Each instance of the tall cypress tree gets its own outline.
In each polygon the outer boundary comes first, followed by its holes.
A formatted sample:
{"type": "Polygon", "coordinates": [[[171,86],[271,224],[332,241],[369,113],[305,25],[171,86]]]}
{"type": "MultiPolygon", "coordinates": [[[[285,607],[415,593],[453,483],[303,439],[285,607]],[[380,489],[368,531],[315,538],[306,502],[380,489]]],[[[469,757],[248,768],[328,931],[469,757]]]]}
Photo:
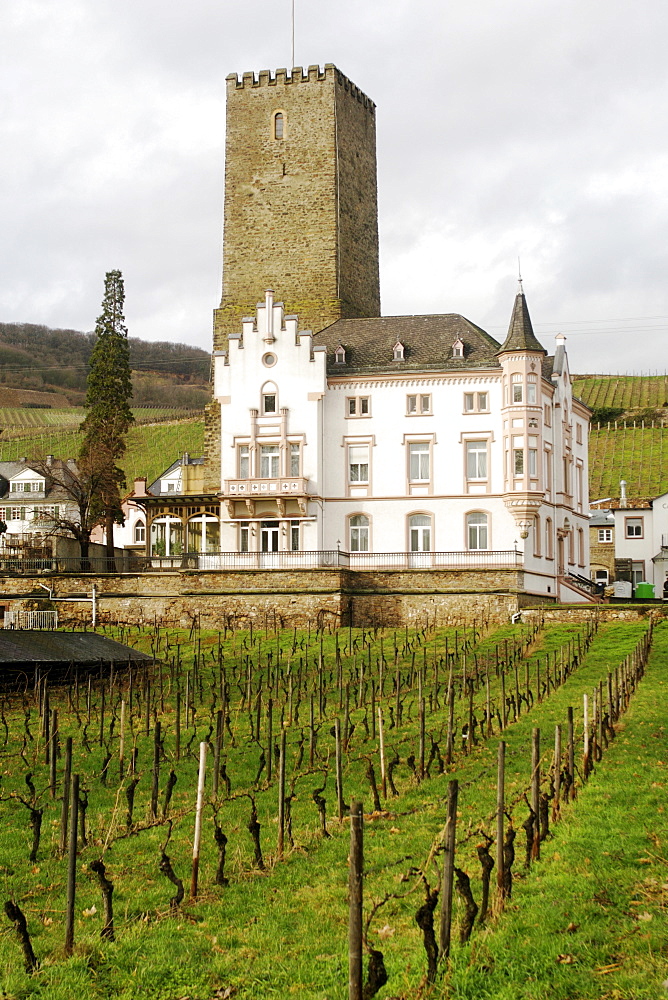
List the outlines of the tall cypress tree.
{"type": "Polygon", "coordinates": [[[125,474],[116,464],[126,450],[126,434],[134,419],[129,404],[132,392],[128,337],[123,311],[125,298],[123,278],[120,271],[112,270],[106,274],[102,312],[96,323],[96,339],[91,356],[85,405],[88,411],[83,423],[84,438],[80,453],[81,467],[95,472],[100,483],[99,498],[104,508],[107,555],[111,568],[114,558],[113,523],[123,523],[120,501],[120,488],[125,485],[125,474]]]}

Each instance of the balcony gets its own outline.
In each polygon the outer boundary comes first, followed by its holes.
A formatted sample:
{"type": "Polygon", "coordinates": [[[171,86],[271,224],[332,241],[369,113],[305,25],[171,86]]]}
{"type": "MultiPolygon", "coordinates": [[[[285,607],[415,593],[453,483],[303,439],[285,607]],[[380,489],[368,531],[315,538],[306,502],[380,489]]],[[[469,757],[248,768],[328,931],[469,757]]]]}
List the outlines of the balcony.
{"type": "Polygon", "coordinates": [[[297,477],[277,478],[262,478],[225,480],[222,495],[226,498],[237,498],[241,499],[252,498],[282,497],[286,498],[304,496],[307,492],[307,479],[297,477]]]}
{"type": "Polygon", "coordinates": [[[302,515],[307,514],[307,479],[299,477],[270,477],[264,478],[226,480],[221,494],[231,519],[235,516],[234,504],[237,499],[244,502],[251,517],[255,515],[255,501],[276,501],[277,517],[286,517],[286,501],[295,499],[302,515]]]}

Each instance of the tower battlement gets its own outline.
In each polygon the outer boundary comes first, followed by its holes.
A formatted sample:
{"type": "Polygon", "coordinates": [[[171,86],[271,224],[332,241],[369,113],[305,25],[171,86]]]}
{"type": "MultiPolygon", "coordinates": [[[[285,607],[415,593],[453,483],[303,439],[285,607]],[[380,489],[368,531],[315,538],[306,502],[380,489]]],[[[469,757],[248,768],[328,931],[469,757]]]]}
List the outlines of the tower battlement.
{"type": "Polygon", "coordinates": [[[307,83],[322,82],[333,80],[363,105],[371,114],[375,114],[375,103],[356,85],[331,63],[327,63],[322,70],[319,65],[310,65],[306,71],[302,66],[295,67],[290,71],[285,68],[279,68],[274,71],[268,70],[262,70],[258,72],[244,72],[241,76],[235,73],[229,74],[226,78],[228,90],[241,90],[249,88],[289,86],[307,83]]]}

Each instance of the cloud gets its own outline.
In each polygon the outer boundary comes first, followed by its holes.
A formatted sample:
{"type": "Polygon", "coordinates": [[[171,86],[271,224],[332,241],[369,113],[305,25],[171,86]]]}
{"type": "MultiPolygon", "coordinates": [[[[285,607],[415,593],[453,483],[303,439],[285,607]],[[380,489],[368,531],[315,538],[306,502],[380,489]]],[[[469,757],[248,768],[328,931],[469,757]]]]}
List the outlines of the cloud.
{"type": "MultiPolygon", "coordinates": [[[[499,338],[506,330],[520,257],[535,328],[549,337],[561,326],[568,333],[572,367],[647,370],[662,367],[668,313],[665,234],[668,225],[666,5],[658,0],[591,0],[584,5],[573,0],[487,0],[455,5],[429,0],[372,0],[332,4],[295,0],[297,64],[334,62],[377,103],[382,298],[385,313],[461,312],[499,338]]],[[[205,0],[170,6],[157,1],[5,0],[0,11],[2,121],[0,125],[0,219],[5,262],[0,290],[0,318],[91,330],[99,309],[105,270],[120,266],[126,279],[128,325],[133,335],[211,345],[211,314],[220,294],[225,75],[291,64],[290,1],[249,0],[241,6],[205,0]]]]}

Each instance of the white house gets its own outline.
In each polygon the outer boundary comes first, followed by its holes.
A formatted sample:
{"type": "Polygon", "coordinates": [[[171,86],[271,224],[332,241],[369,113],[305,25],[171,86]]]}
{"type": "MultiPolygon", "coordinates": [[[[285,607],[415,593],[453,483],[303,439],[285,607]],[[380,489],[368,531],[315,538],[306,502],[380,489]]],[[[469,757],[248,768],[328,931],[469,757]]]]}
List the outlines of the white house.
{"type": "Polygon", "coordinates": [[[631,562],[631,579],[635,590],[640,583],[648,583],[654,585],[654,595],[658,597],[662,596],[663,588],[668,576],[668,492],[658,497],[648,500],[639,501],[623,499],[613,510],[615,525],[615,559],[631,562]]]}
{"type": "Polygon", "coordinates": [[[352,567],[399,565],[414,567],[522,565],[528,592],[571,600],[586,599],[575,578],[589,578],[587,463],[589,409],[573,397],[564,340],[558,336],[555,355],[549,358],[534,334],[524,294],[517,294],[507,338],[502,346],[472,322],[457,314],[340,320],[316,335],[299,330],[298,316],[286,316],[269,290],[255,317],[244,319],[242,330],[229,338],[229,351],[214,351],[214,397],[221,406],[220,547],[224,552],[261,553],[270,567],[272,553],[345,551],[352,567]]]}
{"type": "Polygon", "coordinates": [[[77,508],[50,475],[51,470],[57,481],[67,466],[66,462],[48,456],[44,462],[30,462],[26,459],[0,463],[0,521],[4,522],[6,529],[0,536],[0,550],[9,551],[38,543],[52,534],[55,520],[59,517],[73,519],[78,517],[77,508]]]}

